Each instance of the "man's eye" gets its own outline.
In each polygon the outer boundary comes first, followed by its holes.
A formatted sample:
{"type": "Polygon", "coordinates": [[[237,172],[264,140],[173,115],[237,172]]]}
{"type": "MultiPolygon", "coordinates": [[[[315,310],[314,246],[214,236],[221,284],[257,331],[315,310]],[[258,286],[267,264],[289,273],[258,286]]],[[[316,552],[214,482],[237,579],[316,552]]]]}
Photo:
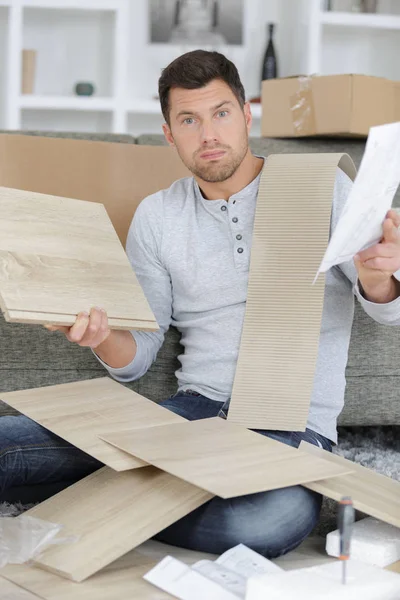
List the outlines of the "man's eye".
{"type": "Polygon", "coordinates": [[[218,116],[221,117],[225,117],[228,113],[228,112],[224,110],[225,111],[219,111],[218,116]]]}
{"type": "Polygon", "coordinates": [[[194,119],[190,117],[183,120],[184,123],[190,125],[194,123],[194,119]]]}

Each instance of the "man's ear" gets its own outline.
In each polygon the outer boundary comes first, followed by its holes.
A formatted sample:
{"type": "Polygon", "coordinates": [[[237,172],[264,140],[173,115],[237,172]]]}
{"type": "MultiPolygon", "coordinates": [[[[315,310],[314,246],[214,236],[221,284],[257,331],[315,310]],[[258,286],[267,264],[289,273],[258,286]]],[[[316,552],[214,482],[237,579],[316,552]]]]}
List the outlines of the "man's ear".
{"type": "Polygon", "coordinates": [[[249,102],[245,102],[243,109],[244,112],[246,125],[246,126],[249,133],[251,128],[252,122],[252,117],[250,104],[249,102]]]}
{"type": "Polygon", "coordinates": [[[162,126],[163,132],[166,139],[166,140],[170,146],[175,146],[174,140],[169,126],[166,122],[162,126]]]}

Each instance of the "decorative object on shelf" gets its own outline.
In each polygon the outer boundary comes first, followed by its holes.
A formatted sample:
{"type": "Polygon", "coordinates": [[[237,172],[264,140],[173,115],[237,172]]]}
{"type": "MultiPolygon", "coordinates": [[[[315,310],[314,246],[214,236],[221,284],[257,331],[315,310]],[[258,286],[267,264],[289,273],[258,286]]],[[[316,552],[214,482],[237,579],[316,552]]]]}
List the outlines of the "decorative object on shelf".
{"type": "Polygon", "coordinates": [[[36,58],[37,54],[36,50],[28,49],[22,49],[22,63],[21,86],[21,94],[34,94],[34,87],[36,68],[36,58]]]}
{"type": "Polygon", "coordinates": [[[358,13],[362,11],[362,5],[361,7],[362,1],[363,0],[353,0],[353,1],[351,5],[351,12],[355,12],[358,13]]]}
{"type": "Polygon", "coordinates": [[[243,45],[243,26],[244,0],[231,0],[227,3],[220,0],[149,0],[150,43],[166,43],[191,46],[217,48],[222,45],[243,45]]]}
{"type": "Polygon", "coordinates": [[[333,10],[332,1],[333,0],[325,0],[325,11],[327,11],[329,12],[333,10]]]}
{"type": "Polygon", "coordinates": [[[91,96],[95,93],[95,88],[93,84],[89,82],[78,82],[75,86],[75,93],[79,96],[91,96]]]}
{"type": "Polygon", "coordinates": [[[277,60],[273,39],[274,34],[275,24],[269,23],[267,27],[268,29],[268,41],[263,60],[261,78],[262,80],[273,79],[278,77],[278,73],[277,60]]]}
{"type": "Polygon", "coordinates": [[[361,6],[362,12],[367,13],[376,13],[377,11],[377,0],[361,0],[361,6]]]}

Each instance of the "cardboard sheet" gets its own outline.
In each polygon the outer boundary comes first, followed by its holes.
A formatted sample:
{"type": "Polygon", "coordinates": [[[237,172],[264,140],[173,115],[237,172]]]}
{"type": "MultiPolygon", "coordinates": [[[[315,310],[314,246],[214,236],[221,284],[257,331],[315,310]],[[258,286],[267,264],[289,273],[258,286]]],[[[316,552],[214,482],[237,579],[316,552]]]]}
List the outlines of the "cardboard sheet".
{"type": "Polygon", "coordinates": [[[78,541],[48,548],[34,563],[42,568],[75,581],[82,581],[156,534],[210,499],[210,494],[166,473],[151,467],[120,473],[105,467],[24,513],[26,514],[63,525],[62,536],[78,536],[78,541]]]}
{"type": "Polygon", "coordinates": [[[9,310],[29,314],[36,313],[36,320],[42,323],[58,323],[58,314],[64,322],[69,317],[69,325],[73,324],[78,313],[99,306],[107,311],[111,328],[115,326],[114,319],[118,321],[118,328],[131,329],[138,325],[145,330],[158,330],[158,325],[104,207],[99,204],[23,191],[9,188],[0,188],[0,208],[2,217],[0,223],[0,286],[1,306],[7,320],[9,310]]]}
{"type": "Polygon", "coordinates": [[[118,431],[175,423],[185,422],[184,418],[162,407],[108,377],[89,380],[11,392],[0,394],[0,398],[6,403],[72,444],[115,470],[120,471],[145,466],[144,462],[108,444],[99,438],[99,435],[112,429],[118,431]]]}
{"type": "Polygon", "coordinates": [[[144,146],[126,143],[112,143],[21,135],[1,134],[0,139],[0,186],[8,187],[100,203],[104,204],[123,246],[136,207],[144,197],[168,187],[177,179],[190,175],[175,151],[169,147],[153,146],[144,146]]]}
{"type": "Polygon", "coordinates": [[[139,430],[101,434],[102,439],[137,457],[193,484],[223,498],[228,498],[280,488],[328,477],[334,477],[352,470],[348,468],[331,469],[333,465],[323,460],[309,460],[309,456],[299,450],[256,433],[217,417],[139,430]]]}
{"type": "Polygon", "coordinates": [[[344,458],[330,453],[305,442],[301,442],[300,449],[315,457],[323,458],[335,465],[351,468],[353,472],[336,478],[321,480],[305,484],[305,487],[338,501],[344,496],[351,496],[355,508],[395,526],[400,528],[400,482],[394,480],[344,458]]]}
{"type": "Polygon", "coordinates": [[[261,178],[255,218],[246,311],[237,366],[228,416],[228,420],[255,429],[304,431],[307,421],[317,358],[324,297],[325,279],[321,278],[312,286],[314,278],[328,243],[332,200],[336,173],[338,166],[354,179],[355,167],[348,155],[338,154],[287,155],[269,156],[261,178]]]}

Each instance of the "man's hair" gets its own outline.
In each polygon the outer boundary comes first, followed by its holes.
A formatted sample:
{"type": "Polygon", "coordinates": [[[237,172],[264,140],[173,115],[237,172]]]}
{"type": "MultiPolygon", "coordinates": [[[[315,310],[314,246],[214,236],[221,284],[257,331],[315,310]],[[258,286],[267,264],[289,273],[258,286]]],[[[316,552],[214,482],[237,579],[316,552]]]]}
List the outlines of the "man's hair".
{"type": "Polygon", "coordinates": [[[162,111],[165,121],[170,124],[169,113],[170,109],[169,100],[169,93],[172,88],[197,89],[205,86],[212,81],[216,79],[222,80],[229,86],[236,97],[241,107],[243,107],[245,100],[245,92],[236,66],[222,54],[215,51],[207,51],[198,49],[184,54],[180,56],[163,69],[159,82],[159,97],[162,111]]]}

